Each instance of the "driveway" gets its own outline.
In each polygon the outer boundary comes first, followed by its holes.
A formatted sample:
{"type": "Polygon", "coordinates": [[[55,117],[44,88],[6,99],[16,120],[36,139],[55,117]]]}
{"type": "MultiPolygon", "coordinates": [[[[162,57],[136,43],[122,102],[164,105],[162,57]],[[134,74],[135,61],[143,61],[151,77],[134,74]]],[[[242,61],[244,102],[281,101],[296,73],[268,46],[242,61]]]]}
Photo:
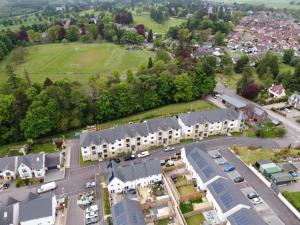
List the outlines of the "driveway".
{"type": "Polygon", "coordinates": [[[272,209],[279,218],[287,225],[299,225],[300,223],[300,222],[296,217],[278,198],[276,194],[261,181],[258,177],[254,175],[246,165],[241,161],[230,151],[226,149],[227,150],[221,150],[222,155],[232,164],[234,165],[239,172],[246,180],[252,187],[254,187],[257,192],[263,199],[272,209]]]}

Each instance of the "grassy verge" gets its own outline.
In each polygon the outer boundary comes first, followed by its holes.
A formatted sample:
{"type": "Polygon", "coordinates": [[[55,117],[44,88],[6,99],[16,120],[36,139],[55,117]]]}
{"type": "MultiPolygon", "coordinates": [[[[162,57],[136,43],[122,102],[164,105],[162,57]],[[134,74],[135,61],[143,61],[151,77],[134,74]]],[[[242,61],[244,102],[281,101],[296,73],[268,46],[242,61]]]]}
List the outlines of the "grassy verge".
{"type": "Polygon", "coordinates": [[[104,180],[104,176],[101,176],[100,181],[101,182],[100,186],[100,190],[102,202],[104,210],[104,214],[107,215],[111,214],[111,210],[109,198],[109,195],[106,188],[105,190],[103,186],[104,180]]]}
{"type": "Polygon", "coordinates": [[[300,192],[290,192],[286,191],[282,193],[285,198],[300,212],[300,192]]]}
{"type": "Polygon", "coordinates": [[[167,225],[173,222],[171,221],[173,220],[171,220],[167,218],[168,219],[163,219],[158,221],[157,225],[167,225]]]}

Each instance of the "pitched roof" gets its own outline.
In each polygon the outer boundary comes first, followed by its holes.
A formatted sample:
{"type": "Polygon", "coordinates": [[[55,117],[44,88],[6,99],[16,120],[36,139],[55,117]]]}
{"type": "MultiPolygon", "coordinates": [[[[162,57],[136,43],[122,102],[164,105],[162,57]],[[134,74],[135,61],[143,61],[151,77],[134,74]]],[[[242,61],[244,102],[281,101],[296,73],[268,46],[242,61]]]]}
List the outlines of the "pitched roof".
{"type": "Polygon", "coordinates": [[[115,177],[119,179],[124,182],[131,181],[142,178],[160,174],[162,173],[162,169],[159,160],[150,159],[152,160],[147,160],[143,162],[133,164],[125,166],[119,166],[113,161],[110,162],[106,168],[105,173],[105,180],[107,184],[109,184],[111,180],[115,177]]]}
{"type": "Polygon", "coordinates": [[[50,154],[46,154],[45,159],[45,167],[52,167],[60,165],[61,161],[61,154],[59,153],[52,153],[50,154]]]}
{"type": "Polygon", "coordinates": [[[185,147],[186,151],[186,156],[189,162],[197,173],[201,179],[204,183],[212,179],[217,176],[225,176],[224,172],[219,169],[217,164],[215,163],[211,163],[211,160],[209,154],[204,149],[200,149],[192,145],[191,146],[187,146],[185,147]]]}
{"type": "Polygon", "coordinates": [[[271,175],[271,179],[276,183],[285,182],[289,182],[293,180],[294,180],[294,179],[291,174],[284,172],[278,172],[280,173],[275,173],[271,175]]]}
{"type": "Polygon", "coordinates": [[[238,108],[242,108],[246,106],[246,103],[238,99],[228,95],[223,94],[219,97],[223,100],[231,105],[233,105],[233,106],[238,108]]]}
{"type": "Polygon", "coordinates": [[[48,217],[53,215],[53,208],[52,201],[54,194],[55,193],[50,193],[45,195],[37,197],[31,198],[33,195],[25,200],[19,203],[19,218],[20,222],[37,219],[40,218],[48,217]]]}
{"type": "Polygon", "coordinates": [[[225,120],[231,120],[242,119],[244,118],[244,114],[242,112],[238,112],[233,109],[230,108],[226,109],[222,109],[212,110],[200,112],[192,112],[180,115],[179,116],[179,117],[185,125],[190,126],[200,123],[211,122],[209,123],[219,122],[225,120]]]}
{"type": "Polygon", "coordinates": [[[0,224],[3,225],[9,225],[13,224],[13,205],[7,205],[9,206],[0,207],[0,224]]]}
{"type": "Polygon", "coordinates": [[[6,157],[4,158],[0,158],[0,172],[7,170],[14,171],[16,170],[15,165],[16,167],[16,157],[6,157]]]}
{"type": "Polygon", "coordinates": [[[157,119],[153,119],[146,121],[147,123],[148,128],[150,133],[154,133],[160,131],[160,130],[165,131],[171,130],[172,129],[174,130],[179,129],[181,128],[178,122],[177,118],[173,117],[169,117],[167,118],[157,119]]]}
{"type": "Polygon", "coordinates": [[[270,88],[269,90],[273,92],[278,94],[282,94],[282,93],[284,90],[284,88],[282,84],[276,85],[273,84],[270,88]]]}
{"type": "Polygon", "coordinates": [[[87,132],[81,134],[80,137],[80,143],[81,147],[85,147],[90,145],[93,144],[99,145],[103,143],[112,143],[116,141],[117,140],[127,138],[127,137],[132,138],[138,136],[147,136],[148,134],[148,129],[146,123],[137,123],[135,124],[123,125],[110,128],[99,131],[87,132]]]}
{"type": "Polygon", "coordinates": [[[222,177],[209,184],[207,187],[210,191],[214,198],[218,203],[223,212],[224,213],[228,211],[236,206],[241,204],[242,205],[249,206],[249,204],[246,198],[231,180],[222,177]]]}
{"type": "Polygon", "coordinates": [[[41,153],[39,154],[31,154],[20,157],[18,157],[17,162],[17,167],[19,167],[21,163],[25,164],[26,165],[32,169],[35,170],[44,169],[45,159],[45,154],[41,153]]]}
{"type": "Polygon", "coordinates": [[[228,217],[228,219],[231,225],[265,225],[267,224],[258,214],[255,210],[251,209],[247,209],[243,208],[244,209],[241,209],[235,213],[228,217]]]}
{"type": "Polygon", "coordinates": [[[116,225],[146,225],[144,218],[144,213],[143,215],[142,209],[139,203],[139,202],[125,198],[123,200],[116,204],[112,206],[112,216],[113,224],[116,225]]]}

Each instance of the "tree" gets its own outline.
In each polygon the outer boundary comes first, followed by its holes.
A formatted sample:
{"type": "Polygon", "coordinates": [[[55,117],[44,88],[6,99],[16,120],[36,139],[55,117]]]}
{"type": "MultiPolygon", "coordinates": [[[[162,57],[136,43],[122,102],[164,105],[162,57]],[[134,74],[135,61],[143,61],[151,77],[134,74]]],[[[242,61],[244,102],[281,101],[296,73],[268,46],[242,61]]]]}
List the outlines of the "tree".
{"type": "Polygon", "coordinates": [[[66,37],[68,41],[72,42],[77,41],[79,37],[78,32],[79,28],[75,25],[71,25],[67,30],[67,35],[66,37]]]}
{"type": "Polygon", "coordinates": [[[53,85],[53,81],[49,78],[47,77],[44,82],[43,86],[45,87],[49,87],[49,86],[53,85]]]}
{"type": "Polygon", "coordinates": [[[224,43],[224,38],[225,38],[223,34],[219,31],[219,32],[216,33],[214,37],[215,44],[219,46],[223,45],[224,43]]]}
{"type": "Polygon", "coordinates": [[[140,44],[144,39],[144,37],[143,36],[136,33],[129,32],[125,32],[125,33],[121,38],[121,43],[126,44],[126,43],[135,44],[140,44]]]}
{"type": "Polygon", "coordinates": [[[11,93],[14,93],[20,85],[20,80],[15,73],[11,65],[7,65],[5,69],[6,70],[7,80],[7,84],[9,88],[11,93]]]}
{"type": "Polygon", "coordinates": [[[60,29],[60,26],[58,25],[57,25],[50,27],[48,30],[48,36],[50,41],[54,42],[58,40],[58,33],[60,29]]]}
{"type": "Polygon", "coordinates": [[[0,95],[0,144],[4,144],[13,141],[14,134],[15,130],[13,125],[15,120],[14,116],[14,112],[15,98],[13,95],[0,95]]]}
{"type": "Polygon", "coordinates": [[[174,27],[170,27],[167,34],[169,34],[167,35],[173,39],[178,39],[178,35],[179,31],[180,28],[177,26],[172,26],[174,27]]]}
{"type": "Polygon", "coordinates": [[[18,36],[18,40],[26,42],[29,40],[27,32],[25,30],[21,30],[20,32],[19,30],[18,36]]]}
{"type": "Polygon", "coordinates": [[[245,89],[249,84],[253,83],[253,75],[250,67],[248,66],[246,66],[243,70],[242,78],[237,84],[237,93],[241,95],[245,89]]]}
{"type": "Polygon", "coordinates": [[[148,70],[149,69],[153,67],[152,57],[149,57],[148,64],[147,68],[148,66],[148,70]]]}
{"type": "Polygon", "coordinates": [[[243,72],[244,67],[249,64],[249,57],[245,55],[243,55],[237,62],[234,69],[236,73],[240,73],[243,72]]]}
{"type": "Polygon", "coordinates": [[[284,49],[283,62],[283,63],[288,64],[290,64],[292,61],[294,57],[294,50],[292,49],[286,49],[285,51],[284,49]]]}
{"type": "Polygon", "coordinates": [[[145,28],[143,24],[140,24],[135,27],[135,28],[138,34],[139,34],[145,37],[145,28]]]}
{"type": "Polygon", "coordinates": [[[174,88],[175,86],[174,95],[174,101],[177,102],[184,102],[193,100],[193,94],[194,96],[193,89],[193,82],[191,78],[191,77],[186,74],[181,74],[183,75],[177,75],[174,80],[174,88]]]}
{"type": "Polygon", "coordinates": [[[151,28],[148,33],[147,41],[151,43],[153,42],[153,32],[151,28]]]}
{"type": "Polygon", "coordinates": [[[28,72],[25,68],[24,70],[24,76],[27,86],[30,87],[32,85],[30,77],[28,72]]]}
{"type": "Polygon", "coordinates": [[[246,98],[252,100],[257,97],[260,92],[261,88],[254,82],[251,83],[245,86],[243,90],[242,91],[241,95],[246,98]]]}
{"type": "Polygon", "coordinates": [[[92,38],[90,39],[96,40],[98,35],[98,29],[96,24],[90,24],[86,25],[86,28],[90,37],[92,38]]]}

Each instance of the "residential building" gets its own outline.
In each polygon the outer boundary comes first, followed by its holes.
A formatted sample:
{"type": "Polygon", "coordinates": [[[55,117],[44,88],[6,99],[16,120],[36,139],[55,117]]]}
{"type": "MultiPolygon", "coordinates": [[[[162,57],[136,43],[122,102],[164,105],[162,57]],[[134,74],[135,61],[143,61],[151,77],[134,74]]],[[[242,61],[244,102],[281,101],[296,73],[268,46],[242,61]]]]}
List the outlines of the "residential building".
{"type": "Polygon", "coordinates": [[[251,103],[249,103],[244,109],[245,115],[247,120],[256,122],[257,123],[261,123],[266,121],[269,120],[269,117],[267,112],[261,108],[251,103]]]}
{"type": "Polygon", "coordinates": [[[57,152],[59,153],[54,153],[46,154],[45,157],[45,167],[47,171],[52,170],[60,169],[63,166],[62,157],[61,153],[57,152]]]}
{"type": "Polygon", "coordinates": [[[138,201],[133,200],[125,198],[124,199],[117,203],[112,206],[112,216],[113,224],[116,225],[146,225],[146,224],[142,210],[141,206],[138,201]]]}
{"type": "Polygon", "coordinates": [[[300,95],[296,93],[295,93],[291,95],[288,100],[289,104],[290,105],[291,105],[296,109],[300,109],[300,95]]]}
{"type": "Polygon", "coordinates": [[[50,193],[45,195],[39,196],[36,195],[31,193],[27,199],[19,203],[19,221],[20,225],[54,225],[55,223],[56,213],[57,201],[55,195],[56,194],[50,193]]]}
{"type": "Polygon", "coordinates": [[[96,160],[100,158],[103,159],[116,157],[121,154],[142,151],[148,149],[152,146],[158,146],[179,143],[181,139],[181,129],[176,118],[174,117],[168,117],[170,118],[158,119],[153,119],[139,123],[119,126],[95,132],[85,132],[80,135],[80,143],[83,160],[96,160]]]}
{"type": "Polygon", "coordinates": [[[137,123],[133,124],[118,126],[112,128],[94,132],[95,131],[81,133],[80,138],[81,151],[84,162],[86,160],[96,160],[100,158],[106,159],[107,158],[116,157],[120,154],[125,152],[126,153],[144,150],[150,146],[150,141],[148,129],[146,123],[137,123]]]}
{"type": "Polygon", "coordinates": [[[249,225],[267,225],[251,206],[249,202],[237,187],[232,180],[229,179],[213,160],[209,154],[208,154],[204,145],[198,143],[194,144],[188,145],[180,151],[183,161],[195,180],[199,189],[206,191],[206,198],[212,205],[214,210],[215,210],[219,220],[223,223],[227,222],[226,225],[236,225],[240,224],[238,220],[247,220],[249,225]]]}
{"type": "Polygon", "coordinates": [[[114,161],[110,161],[106,168],[105,173],[105,180],[107,188],[110,193],[120,193],[128,191],[130,189],[134,189],[137,187],[143,187],[154,183],[162,180],[162,169],[159,160],[150,159],[140,163],[137,163],[126,166],[118,166],[114,161]]]}
{"type": "Polygon", "coordinates": [[[179,124],[182,129],[182,139],[202,139],[209,136],[214,135],[221,134],[225,134],[229,132],[237,132],[241,130],[243,126],[244,122],[244,116],[243,112],[239,112],[233,109],[229,108],[230,109],[222,109],[214,110],[199,112],[193,112],[185,114],[179,115],[178,120],[179,124]]]}
{"type": "Polygon", "coordinates": [[[0,179],[3,179],[5,181],[11,180],[16,178],[16,166],[17,158],[15,157],[3,157],[5,158],[0,158],[0,179]]]}
{"type": "Polygon", "coordinates": [[[268,93],[270,97],[280,99],[278,98],[282,98],[286,96],[286,93],[284,88],[282,84],[277,85],[273,84],[272,85],[268,90],[268,93]]]}
{"type": "Polygon", "coordinates": [[[18,224],[16,220],[14,218],[14,205],[9,205],[7,206],[0,206],[0,224],[3,225],[16,225],[18,224]]]}
{"type": "Polygon", "coordinates": [[[18,157],[17,160],[17,169],[18,175],[23,179],[36,177],[34,178],[43,178],[45,175],[45,170],[46,172],[45,165],[45,154],[39,153],[41,154],[32,154],[26,155],[22,157],[18,157]]]}
{"type": "Polygon", "coordinates": [[[150,145],[153,146],[158,146],[174,144],[179,143],[181,139],[181,128],[176,117],[170,117],[168,118],[158,119],[154,119],[146,121],[147,126],[148,128],[150,140],[150,145]]]}

